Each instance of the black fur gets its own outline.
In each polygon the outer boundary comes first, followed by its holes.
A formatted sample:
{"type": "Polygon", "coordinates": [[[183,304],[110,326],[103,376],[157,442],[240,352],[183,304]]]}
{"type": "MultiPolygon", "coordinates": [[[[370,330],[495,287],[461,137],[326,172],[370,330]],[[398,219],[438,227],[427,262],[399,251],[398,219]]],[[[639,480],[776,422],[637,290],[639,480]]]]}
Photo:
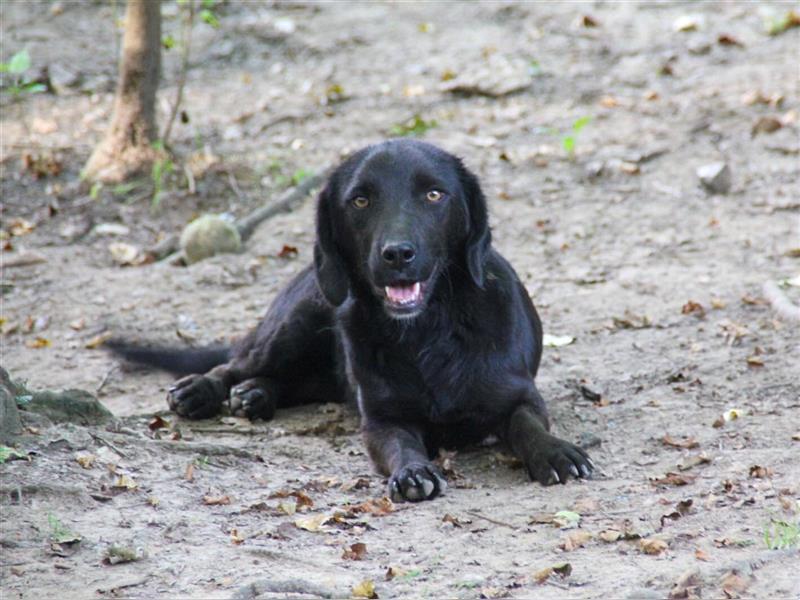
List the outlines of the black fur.
{"type": "Polygon", "coordinates": [[[545,484],[589,476],[593,465],[583,450],[550,434],[546,406],[534,383],[542,352],[542,330],[538,315],[512,267],[492,247],[485,200],[477,179],[457,158],[427,143],[408,140],[393,140],[363,149],[346,160],[333,174],[319,197],[314,261],[278,295],[260,325],[230,351],[229,360],[202,375],[191,375],[178,381],[167,397],[171,408],[183,416],[202,417],[216,413],[229,395],[233,412],[253,418],[271,418],[276,408],[311,401],[329,401],[357,397],[366,445],[376,467],[389,477],[389,491],[395,499],[419,500],[433,498],[446,488],[445,479],[431,460],[440,446],[461,446],[495,434],[506,440],[525,464],[531,478],[545,484]],[[415,283],[421,292],[397,299],[398,290],[414,290],[415,283]]]}

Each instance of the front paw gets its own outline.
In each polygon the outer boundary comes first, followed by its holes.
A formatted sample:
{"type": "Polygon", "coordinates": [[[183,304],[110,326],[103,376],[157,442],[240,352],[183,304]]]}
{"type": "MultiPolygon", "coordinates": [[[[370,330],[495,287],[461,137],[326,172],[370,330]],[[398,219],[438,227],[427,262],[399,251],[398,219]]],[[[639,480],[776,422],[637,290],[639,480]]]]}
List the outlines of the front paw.
{"type": "Polygon", "coordinates": [[[431,463],[412,463],[399,469],[390,477],[388,488],[391,499],[396,502],[429,500],[445,492],[447,485],[445,478],[439,469],[431,463]]]}
{"type": "Polygon", "coordinates": [[[522,457],[531,480],[537,481],[543,485],[551,485],[557,483],[565,484],[570,476],[574,478],[589,478],[594,469],[594,465],[586,452],[577,446],[553,436],[549,436],[530,450],[528,456],[522,457]]]}
{"type": "Polygon", "coordinates": [[[261,378],[253,378],[242,382],[233,387],[230,394],[230,408],[233,415],[239,417],[246,417],[251,420],[257,419],[270,420],[274,417],[277,405],[276,396],[276,391],[270,386],[268,381],[261,378]]]}
{"type": "Polygon", "coordinates": [[[220,412],[222,404],[226,396],[226,389],[221,380],[201,375],[190,375],[177,381],[168,391],[167,400],[170,409],[179,415],[192,419],[200,419],[212,417],[220,412]]]}

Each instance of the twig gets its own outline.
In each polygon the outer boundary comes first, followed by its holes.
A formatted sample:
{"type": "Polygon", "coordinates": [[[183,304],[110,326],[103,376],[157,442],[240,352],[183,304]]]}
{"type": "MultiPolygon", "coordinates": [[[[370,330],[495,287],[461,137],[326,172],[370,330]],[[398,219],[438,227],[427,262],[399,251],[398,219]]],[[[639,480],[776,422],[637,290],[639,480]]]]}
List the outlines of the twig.
{"type": "Polygon", "coordinates": [[[96,389],[95,394],[99,395],[109,380],[111,375],[115,372],[119,365],[114,365],[108,370],[100,383],[96,389]]]}
{"type": "Polygon", "coordinates": [[[300,184],[287,192],[275,202],[262,206],[243,218],[237,221],[236,226],[243,241],[248,239],[262,222],[280,213],[291,211],[299,203],[314,189],[326,180],[333,167],[328,167],[317,174],[304,179],[300,184]]]}
{"type": "Polygon", "coordinates": [[[118,454],[123,458],[128,458],[127,454],[112,443],[100,436],[92,432],[89,432],[90,436],[98,442],[108,447],[118,454]]]}
{"type": "Polygon", "coordinates": [[[228,181],[231,188],[234,193],[240,201],[244,203],[248,202],[248,198],[242,191],[239,186],[235,175],[232,171],[228,171],[228,181]]]}
{"type": "Polygon", "coordinates": [[[194,0],[190,0],[187,5],[182,38],[182,47],[181,64],[178,76],[176,98],[169,116],[163,133],[161,139],[164,147],[167,147],[173,124],[181,104],[189,66],[190,51],[191,45],[191,35],[193,26],[194,14],[194,0]]]}
{"type": "Polygon", "coordinates": [[[518,530],[519,528],[515,526],[508,523],[493,519],[494,518],[487,517],[477,512],[473,511],[464,511],[470,516],[484,520],[499,526],[507,527],[513,530],[518,530]]]}
{"type": "Polygon", "coordinates": [[[242,458],[246,458],[254,460],[261,460],[260,456],[243,449],[229,446],[205,443],[181,442],[175,442],[164,440],[148,440],[154,445],[179,452],[185,452],[211,456],[220,456],[231,455],[242,458]]]}

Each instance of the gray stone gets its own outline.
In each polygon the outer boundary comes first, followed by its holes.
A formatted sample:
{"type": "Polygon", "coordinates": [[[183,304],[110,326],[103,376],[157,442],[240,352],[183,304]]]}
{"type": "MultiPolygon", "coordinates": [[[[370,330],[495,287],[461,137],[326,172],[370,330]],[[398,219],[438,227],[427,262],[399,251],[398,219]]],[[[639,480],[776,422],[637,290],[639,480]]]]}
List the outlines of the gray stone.
{"type": "Polygon", "coordinates": [[[6,371],[0,367],[0,444],[7,445],[13,443],[17,437],[23,432],[23,427],[15,399],[17,390],[16,386],[11,381],[6,371]]]}
{"type": "Polygon", "coordinates": [[[32,393],[30,399],[20,407],[25,411],[33,412],[46,417],[55,423],[67,422],[85,426],[103,424],[113,419],[113,414],[107,409],[90,393],[80,389],[69,389],[61,392],[45,391],[32,393]]]}
{"type": "Polygon", "coordinates": [[[730,190],[732,181],[731,176],[731,171],[728,165],[722,162],[717,162],[702,166],[697,169],[696,173],[703,186],[710,192],[720,194],[725,194],[730,190]]]}
{"type": "Polygon", "coordinates": [[[186,257],[187,262],[191,264],[220,253],[230,253],[240,251],[242,243],[240,235],[235,225],[218,215],[203,215],[186,226],[180,238],[180,245],[186,257]]]}

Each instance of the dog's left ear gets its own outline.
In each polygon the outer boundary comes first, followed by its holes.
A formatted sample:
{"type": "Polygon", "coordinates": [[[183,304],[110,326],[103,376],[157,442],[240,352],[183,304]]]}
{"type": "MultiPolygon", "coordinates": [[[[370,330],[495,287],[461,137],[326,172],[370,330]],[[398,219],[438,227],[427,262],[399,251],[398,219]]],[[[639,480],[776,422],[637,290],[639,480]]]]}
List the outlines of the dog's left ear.
{"type": "Polygon", "coordinates": [[[342,257],[335,242],[331,206],[333,199],[332,182],[329,182],[319,195],[317,207],[317,238],[314,248],[314,264],[317,282],[321,292],[328,302],[334,306],[339,306],[345,301],[349,292],[349,281],[342,257]]]}
{"type": "Polygon", "coordinates": [[[472,279],[478,287],[482,288],[485,280],[484,267],[491,241],[491,233],[489,228],[486,201],[476,176],[459,162],[459,178],[464,191],[468,214],[469,229],[465,246],[465,255],[468,269],[472,279]]]}

